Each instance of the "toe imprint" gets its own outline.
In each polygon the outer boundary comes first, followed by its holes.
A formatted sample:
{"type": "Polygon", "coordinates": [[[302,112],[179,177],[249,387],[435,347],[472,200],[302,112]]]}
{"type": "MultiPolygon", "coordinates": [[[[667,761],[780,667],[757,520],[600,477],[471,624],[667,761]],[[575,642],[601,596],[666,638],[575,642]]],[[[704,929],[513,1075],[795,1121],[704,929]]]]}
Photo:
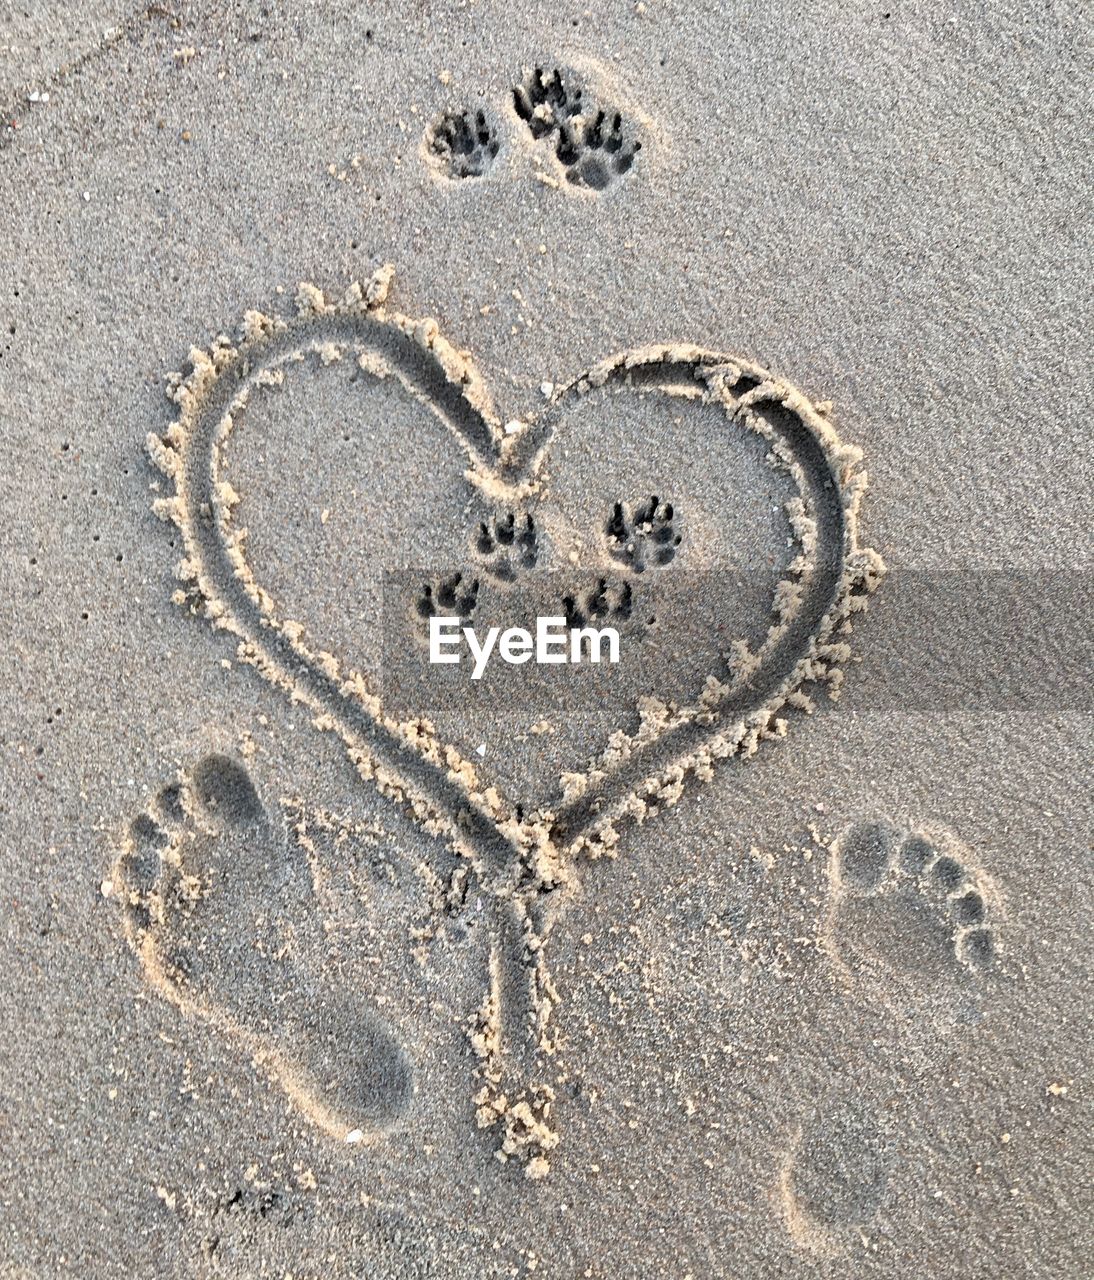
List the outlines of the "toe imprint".
{"type": "Polygon", "coordinates": [[[238,763],[223,755],[205,756],[190,773],[190,786],[198,803],[223,821],[252,825],[265,815],[254,786],[246,770],[238,763]]]}
{"type": "Polygon", "coordinates": [[[839,866],[841,878],[861,891],[877,888],[889,871],[895,835],[893,829],[883,822],[869,821],[857,824],[848,830],[841,839],[839,846],[839,866]]]}
{"type": "Polygon", "coordinates": [[[913,834],[907,837],[901,846],[900,855],[900,864],[902,869],[910,875],[919,877],[935,855],[934,847],[930,841],[922,836],[913,834]]]}

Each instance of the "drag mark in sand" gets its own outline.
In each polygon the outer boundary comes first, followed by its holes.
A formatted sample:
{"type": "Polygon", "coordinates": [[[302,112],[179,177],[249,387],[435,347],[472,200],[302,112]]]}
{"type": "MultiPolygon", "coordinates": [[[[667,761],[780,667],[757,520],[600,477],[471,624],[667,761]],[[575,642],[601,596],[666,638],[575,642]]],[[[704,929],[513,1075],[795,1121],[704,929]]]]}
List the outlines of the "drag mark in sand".
{"type": "MultiPolygon", "coordinates": [[[[184,544],[176,602],[235,639],[237,657],[313,714],[315,726],[339,736],[360,776],[403,806],[427,833],[441,836],[465,862],[492,914],[494,986],[472,1039],[480,1048],[480,1116],[503,1126],[502,1157],[519,1156],[531,1176],[543,1176],[554,1141],[545,1072],[557,1069],[559,1042],[553,1019],[559,1000],[545,957],[554,908],[574,883],[578,857],[613,856],[623,822],[644,822],[680,800],[688,785],[709,781],[719,761],[751,755],[763,741],[784,736],[789,712],[812,709],[811,690],[839,696],[852,625],[883,572],[878,556],[858,542],[858,508],[866,485],[859,451],[843,443],[820,409],[793,387],[749,361],[683,344],[647,346],[612,356],[556,390],[541,416],[511,431],[503,427],[481,375],[429,319],[414,320],[386,308],[393,270],[386,267],[333,301],[311,284],[301,284],[293,318],[247,312],[239,338],[218,337],[207,350],[192,348],[188,369],[168,380],[180,416],[162,437],[149,436],[149,452],[174,489],[156,502],[156,512],[179,527],[184,544]],[[565,437],[568,413],[596,388],[669,396],[684,413],[691,402],[717,408],[728,430],[753,433],[766,445],[768,465],[788,476],[797,492],[785,509],[797,549],[774,593],[767,636],[754,652],[741,648],[727,670],[712,672],[691,704],[669,706],[652,693],[638,702],[636,732],[615,731],[598,757],[560,777],[557,802],[531,812],[511,802],[476,763],[436,734],[425,707],[410,721],[391,718],[371,682],[308,637],[303,625],[283,616],[247,561],[245,532],[233,519],[240,497],[222,472],[226,442],[254,396],[275,394],[287,377],[350,359],[371,379],[395,379],[450,439],[472,489],[507,511],[478,530],[478,552],[503,582],[535,554],[535,522],[520,514],[539,488],[552,445],[565,437]]],[[[603,534],[624,572],[633,573],[680,545],[678,509],[657,499],[609,511],[603,534]]],[[[574,617],[622,616],[631,610],[631,588],[605,580],[590,598],[570,602],[574,617]]],[[[429,584],[425,607],[462,611],[472,593],[463,582],[429,584]]],[[[136,942],[153,983],[181,1003],[155,948],[141,934],[136,942]]],[[[312,1101],[304,1106],[331,1132],[342,1124],[312,1101]]]]}

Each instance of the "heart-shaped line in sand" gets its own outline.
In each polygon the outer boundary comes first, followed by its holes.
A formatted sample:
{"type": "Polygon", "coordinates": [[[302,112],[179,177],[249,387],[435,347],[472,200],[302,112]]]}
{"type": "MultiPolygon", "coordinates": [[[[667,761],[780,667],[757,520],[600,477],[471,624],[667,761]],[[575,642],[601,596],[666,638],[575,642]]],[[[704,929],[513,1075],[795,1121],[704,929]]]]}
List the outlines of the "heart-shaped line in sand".
{"type": "MultiPolygon", "coordinates": [[[[238,638],[238,657],[315,713],[317,726],[339,735],[360,775],[409,808],[426,830],[443,835],[471,864],[483,890],[499,905],[509,937],[499,943],[491,964],[492,982],[475,1036],[483,1078],[497,1087],[501,1076],[499,1019],[511,1003],[540,1051],[555,1049],[547,1028],[557,997],[545,964],[543,946],[551,918],[546,904],[567,884],[574,855],[612,852],[621,820],[643,821],[678,800],[688,779],[708,780],[718,760],[752,753],[762,739],[785,733],[784,709],[811,706],[806,687],[824,685],[838,695],[851,623],[884,571],[878,555],[858,543],[858,510],[866,481],[859,450],[842,442],[819,408],[793,387],[748,361],[684,345],[647,346],[610,357],[561,388],[538,419],[507,430],[494,410],[485,383],[468,358],[443,338],[433,320],[413,320],[386,307],[393,271],[387,267],[334,302],[312,285],[301,285],[294,319],[247,312],[239,339],[219,336],[207,350],[191,349],[188,371],[168,379],[180,415],[163,436],[148,436],[152,461],[173,481],[174,494],[156,501],[156,511],[179,526],[185,548],[176,600],[238,638]],[[742,653],[728,681],[711,675],[691,706],[679,707],[644,698],[637,733],[615,732],[598,761],[561,779],[559,804],[526,815],[479,777],[475,764],[438,736],[427,718],[393,719],[363,674],[344,671],[335,655],[312,648],[301,625],[283,618],[250,569],[232,513],[240,498],[221,474],[223,446],[257,388],[280,385],[287,366],[313,357],[326,364],[349,356],[376,378],[393,377],[433,412],[467,455],[469,480],[494,498],[515,501],[535,490],[541,467],[575,400],[595,387],[621,383],[724,406],[728,428],[757,432],[769,446],[769,461],[789,472],[798,492],[787,508],[799,548],[774,594],[772,627],[756,653],[742,653]],[[525,961],[515,990],[500,957],[515,945],[525,961]]],[[[506,1140],[539,1161],[551,1144],[546,1128],[539,1135],[508,1131],[506,1140]]]]}

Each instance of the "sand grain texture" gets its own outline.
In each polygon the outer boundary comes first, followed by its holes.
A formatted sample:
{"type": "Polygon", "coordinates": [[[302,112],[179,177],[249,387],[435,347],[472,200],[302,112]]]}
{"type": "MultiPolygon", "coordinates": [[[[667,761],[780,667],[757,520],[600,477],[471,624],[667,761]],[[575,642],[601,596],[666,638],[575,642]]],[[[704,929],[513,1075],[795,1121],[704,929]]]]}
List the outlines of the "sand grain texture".
{"type": "Polygon", "coordinates": [[[1078,5],[704,8],[657,2],[593,9],[226,4],[0,8],[0,435],[7,635],[0,824],[6,851],[0,929],[0,1275],[502,1277],[1084,1276],[1090,1251],[1090,715],[1085,649],[1046,646],[1026,697],[960,701],[961,673],[987,670],[1009,637],[975,634],[921,704],[889,697],[891,665],[915,640],[915,575],[967,574],[966,599],[1017,570],[1049,638],[1062,588],[1090,570],[1088,105],[1090,19],[1078,5]],[[566,612],[622,619],[657,678],[611,686],[593,709],[379,695],[383,568],[423,567],[426,608],[484,612],[545,572],[574,575],[566,612]],[[649,625],[638,608],[652,582],[755,567],[787,580],[774,617],[707,598],[649,625]],[[712,726],[735,681],[761,674],[768,624],[790,627],[825,563],[836,612],[760,701],[712,726]],[[766,399],[787,416],[750,430],[766,399]],[[792,441],[820,440],[818,472],[792,441]],[[214,420],[199,415],[238,376],[214,420]]]}

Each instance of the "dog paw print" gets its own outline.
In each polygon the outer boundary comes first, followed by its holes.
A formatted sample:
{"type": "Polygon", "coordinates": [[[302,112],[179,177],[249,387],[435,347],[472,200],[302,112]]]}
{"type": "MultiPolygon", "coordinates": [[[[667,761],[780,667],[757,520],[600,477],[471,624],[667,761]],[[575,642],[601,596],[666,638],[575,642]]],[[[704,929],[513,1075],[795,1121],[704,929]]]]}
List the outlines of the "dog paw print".
{"type": "Polygon", "coordinates": [[[508,512],[481,523],[474,544],[475,553],[482,560],[486,572],[498,582],[513,582],[520,572],[534,568],[538,558],[538,536],[533,516],[529,512],[522,515],[508,512]]]}
{"type": "Polygon", "coordinates": [[[558,129],[560,122],[578,116],[582,109],[583,90],[579,87],[568,88],[564,83],[562,74],[558,69],[547,72],[538,67],[526,73],[521,82],[513,90],[513,104],[518,116],[524,121],[533,137],[538,140],[548,136],[558,129]]]}
{"type": "Polygon", "coordinates": [[[838,900],[837,914],[848,926],[844,933],[851,948],[863,949],[890,963],[925,973],[963,972],[969,976],[983,975],[997,960],[996,929],[986,880],[969,862],[955,841],[941,842],[920,831],[900,832],[881,820],[855,823],[840,836],[834,848],[834,883],[838,900]]]}
{"type": "Polygon", "coordinates": [[[500,148],[498,137],[481,109],[473,112],[466,109],[458,112],[445,112],[435,119],[427,129],[425,139],[426,154],[434,168],[445,176],[454,180],[483,177],[492,166],[500,148]]]}
{"type": "Polygon", "coordinates": [[[554,136],[556,156],[565,169],[566,180],[572,185],[598,191],[605,190],[630,170],[641,147],[641,142],[630,138],[621,113],[588,101],[581,86],[570,84],[562,71],[534,68],[513,89],[513,107],[536,141],[554,136]]]}
{"type": "Polygon", "coordinates": [[[624,134],[621,114],[617,112],[611,114],[599,108],[589,121],[580,115],[560,122],[556,156],[566,168],[566,178],[572,185],[603,191],[632,168],[641,143],[628,141],[624,134]]]}
{"type": "Polygon", "coordinates": [[[479,579],[467,579],[461,571],[423,584],[416,606],[418,617],[427,620],[434,616],[454,616],[468,621],[477,603],[479,588],[479,579]]]}
{"type": "Polygon", "coordinates": [[[130,822],[112,876],[113,891],[122,908],[126,933],[150,986],[190,1018],[234,1045],[280,1087],[297,1109],[339,1142],[357,1143],[389,1128],[408,1107],[413,1092],[409,1058],[386,1024],[361,995],[368,972],[349,974],[332,955],[307,866],[289,840],[283,824],[265,807],[245,766],[228,757],[213,753],[200,760],[183,778],[162,788],[149,807],[130,822]]]}
{"type": "Polygon", "coordinates": [[[600,578],[593,587],[581,594],[564,596],[562,601],[567,627],[572,628],[583,628],[592,625],[615,625],[629,621],[633,610],[633,593],[629,583],[616,583],[600,578]]]}
{"type": "Polygon", "coordinates": [[[634,506],[623,502],[615,502],[605,526],[609,552],[613,558],[635,573],[644,572],[647,567],[665,567],[674,559],[682,539],[673,505],[653,495],[634,506]]]}

